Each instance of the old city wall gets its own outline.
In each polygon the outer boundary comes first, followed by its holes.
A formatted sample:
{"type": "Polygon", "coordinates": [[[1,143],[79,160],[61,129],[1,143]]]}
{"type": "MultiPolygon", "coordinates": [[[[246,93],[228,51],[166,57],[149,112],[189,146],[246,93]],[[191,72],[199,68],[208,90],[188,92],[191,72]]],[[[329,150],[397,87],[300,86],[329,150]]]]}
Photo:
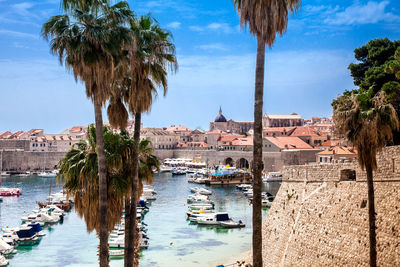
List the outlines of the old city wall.
{"type": "MultiPolygon", "coordinates": [[[[200,158],[201,161],[207,162],[209,166],[225,164],[227,158],[231,158],[235,164],[242,158],[246,159],[250,165],[252,164],[253,152],[251,151],[226,151],[204,150],[188,150],[184,149],[180,150],[157,150],[156,148],[155,153],[161,161],[166,158],[200,158]]],[[[315,154],[320,150],[285,150],[281,152],[263,152],[263,161],[265,169],[269,171],[281,171],[284,165],[290,165],[305,164],[311,162],[315,162],[315,154]]]]}
{"type": "MultiPolygon", "coordinates": [[[[289,166],[284,168],[284,180],[264,223],[263,230],[263,256],[266,266],[368,266],[369,256],[368,214],[367,203],[367,186],[365,178],[365,172],[360,169],[355,161],[351,163],[342,163],[301,166],[289,166]]],[[[400,266],[400,146],[386,148],[382,153],[378,154],[378,169],[374,174],[375,198],[377,218],[377,240],[378,266],[400,266]]]]}
{"type": "Polygon", "coordinates": [[[2,151],[0,154],[2,162],[2,169],[6,171],[19,171],[38,170],[42,170],[45,168],[52,171],[65,154],[65,152],[38,152],[16,151],[2,151]]]}
{"type": "Polygon", "coordinates": [[[30,141],[28,140],[10,140],[6,139],[4,140],[0,140],[0,150],[16,150],[14,149],[20,150],[29,151],[30,141]]]}

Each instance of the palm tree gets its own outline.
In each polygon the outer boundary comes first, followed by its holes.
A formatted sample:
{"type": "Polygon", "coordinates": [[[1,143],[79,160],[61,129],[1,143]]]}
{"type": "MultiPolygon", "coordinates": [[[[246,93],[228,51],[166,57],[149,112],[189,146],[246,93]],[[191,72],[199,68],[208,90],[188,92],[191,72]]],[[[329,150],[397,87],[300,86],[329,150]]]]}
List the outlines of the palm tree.
{"type": "Polygon", "coordinates": [[[140,128],[141,122],[141,114],[149,110],[152,104],[153,98],[157,93],[157,88],[162,87],[164,91],[164,97],[167,91],[167,71],[177,71],[177,60],[175,56],[175,48],[172,42],[172,36],[168,31],[164,30],[149,16],[143,16],[138,20],[131,20],[130,23],[131,32],[134,37],[135,45],[129,48],[126,53],[125,64],[121,64],[116,71],[118,77],[113,84],[114,93],[108,111],[119,111],[118,116],[110,116],[110,122],[113,127],[123,127],[122,123],[125,117],[125,108],[122,101],[126,104],[131,114],[135,115],[134,141],[136,145],[133,154],[133,168],[135,176],[132,182],[131,199],[126,201],[125,244],[125,266],[131,266],[136,265],[134,261],[134,247],[137,237],[134,233],[136,228],[136,223],[135,216],[137,207],[138,191],[138,176],[140,128]]]}
{"type": "MultiPolygon", "coordinates": [[[[60,63],[65,65],[67,69],[73,72],[75,79],[84,81],[86,89],[86,95],[94,102],[94,107],[96,127],[99,182],[99,196],[100,224],[99,232],[100,246],[100,266],[108,266],[107,193],[106,164],[105,160],[102,113],[102,107],[109,97],[110,93],[110,85],[113,79],[114,69],[123,46],[133,43],[128,29],[124,26],[133,16],[126,1],[122,1],[112,6],[105,4],[95,9],[87,4],[79,8],[73,8],[66,14],[51,17],[43,26],[42,31],[44,38],[50,42],[51,52],[59,57],[60,63]]],[[[80,2],[89,3],[84,1],[80,2]]]]}
{"type": "MultiPolygon", "coordinates": [[[[58,179],[64,182],[64,191],[75,199],[75,208],[79,215],[85,219],[88,232],[95,230],[99,232],[100,227],[99,198],[99,194],[98,155],[96,147],[96,128],[91,124],[88,129],[88,139],[81,141],[72,147],[60,162],[58,179]]],[[[108,195],[107,201],[108,226],[109,232],[114,228],[115,224],[120,222],[122,214],[123,202],[123,197],[129,193],[130,174],[129,171],[129,157],[126,156],[129,150],[131,141],[128,136],[114,133],[105,126],[103,130],[104,134],[106,157],[106,171],[108,195]]]]}
{"type": "Polygon", "coordinates": [[[264,75],[265,55],[265,45],[272,46],[276,37],[276,33],[282,34],[286,31],[288,20],[288,14],[297,11],[300,6],[300,0],[234,0],[234,4],[240,16],[240,22],[242,26],[248,26],[251,34],[257,36],[257,55],[255,79],[254,126],[253,153],[253,213],[253,266],[258,267],[263,265],[262,258],[262,227],[261,204],[261,194],[262,152],[262,120],[263,98],[264,75]]]}
{"type": "Polygon", "coordinates": [[[376,248],[376,224],[374,196],[373,171],[377,169],[376,153],[392,140],[393,130],[397,130],[399,126],[399,122],[395,111],[393,107],[388,101],[384,92],[380,92],[369,101],[366,93],[352,94],[344,94],[332,103],[333,109],[333,119],[338,132],[346,137],[358,151],[358,160],[361,167],[366,170],[367,177],[368,195],[369,231],[370,249],[370,266],[376,266],[377,257],[376,248]]]}

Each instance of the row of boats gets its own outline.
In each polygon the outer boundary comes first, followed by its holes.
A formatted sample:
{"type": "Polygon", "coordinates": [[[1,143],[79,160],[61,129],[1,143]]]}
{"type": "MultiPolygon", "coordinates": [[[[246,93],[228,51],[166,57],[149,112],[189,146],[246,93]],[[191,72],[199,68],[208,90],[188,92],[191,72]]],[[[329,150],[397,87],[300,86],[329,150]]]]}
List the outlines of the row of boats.
{"type": "MultiPolygon", "coordinates": [[[[241,185],[237,185],[236,188],[242,191],[244,195],[248,198],[249,202],[252,203],[253,197],[253,189],[252,185],[248,184],[239,184],[241,185]]],[[[272,203],[274,199],[274,196],[268,192],[263,192],[261,193],[262,199],[262,207],[268,208],[271,207],[272,203]]]]}
{"type": "Polygon", "coordinates": [[[62,222],[73,201],[67,199],[66,195],[61,192],[52,194],[40,205],[38,209],[35,209],[30,213],[21,217],[22,224],[18,227],[11,228],[7,227],[1,229],[0,242],[0,266],[4,266],[8,265],[8,258],[10,258],[17,253],[16,247],[24,247],[37,245],[46,234],[43,229],[57,223],[62,222]],[[63,206],[67,209],[62,209],[63,206]]]}
{"type": "Polygon", "coordinates": [[[58,170],[52,170],[54,171],[50,171],[32,172],[28,171],[14,174],[12,174],[8,172],[1,172],[1,176],[4,177],[8,177],[12,175],[15,176],[22,177],[26,177],[35,175],[41,177],[47,177],[51,178],[52,177],[56,177],[58,173],[58,170]]]}
{"type": "MultiPolygon", "coordinates": [[[[147,235],[147,231],[146,226],[147,226],[143,220],[145,215],[149,210],[148,203],[152,200],[156,200],[157,193],[153,187],[147,185],[143,187],[143,192],[139,202],[137,208],[136,218],[138,222],[137,224],[139,236],[139,248],[144,249],[148,248],[149,244],[149,238],[147,235]]],[[[109,236],[109,255],[110,259],[118,259],[124,257],[125,239],[125,215],[124,213],[119,224],[115,225],[113,230],[109,236]]]]}
{"type": "Polygon", "coordinates": [[[211,191],[204,188],[192,187],[190,189],[193,194],[189,195],[187,199],[188,205],[187,217],[190,222],[196,223],[199,225],[209,225],[220,226],[226,228],[238,228],[245,227],[241,220],[237,222],[230,218],[228,212],[217,212],[214,210],[215,206],[214,201],[211,200],[209,196],[212,194],[211,191]]]}

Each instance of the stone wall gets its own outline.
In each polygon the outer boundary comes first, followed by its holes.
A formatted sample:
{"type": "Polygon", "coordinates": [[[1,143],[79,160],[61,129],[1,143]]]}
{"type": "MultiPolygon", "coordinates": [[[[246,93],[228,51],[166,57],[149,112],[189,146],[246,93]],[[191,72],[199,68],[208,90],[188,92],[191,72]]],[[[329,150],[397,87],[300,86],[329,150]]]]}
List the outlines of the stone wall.
{"type": "Polygon", "coordinates": [[[30,141],[28,140],[18,140],[0,139],[0,150],[20,150],[29,151],[30,149],[30,141]]]}
{"type": "MultiPolygon", "coordinates": [[[[251,167],[252,163],[253,153],[252,151],[226,151],[204,150],[174,149],[176,150],[161,150],[155,149],[155,153],[162,161],[166,158],[189,158],[191,159],[200,157],[201,161],[207,162],[209,166],[224,164],[226,159],[231,158],[235,164],[242,158],[246,159],[251,167]]],[[[270,171],[281,171],[284,165],[307,164],[305,163],[315,162],[315,155],[320,150],[285,150],[281,152],[263,152],[263,157],[264,169],[270,171]]]]}
{"type": "MultiPolygon", "coordinates": [[[[292,166],[284,168],[284,180],[266,219],[263,228],[263,256],[266,266],[368,266],[369,258],[369,244],[367,194],[367,185],[365,179],[365,172],[360,169],[355,161],[350,163],[325,164],[302,166],[292,166]],[[344,179],[354,171],[356,175],[355,181],[344,179]]],[[[377,218],[377,240],[378,266],[400,266],[400,146],[387,148],[378,155],[378,169],[374,174],[375,198],[377,218]]]]}
{"type": "Polygon", "coordinates": [[[16,151],[2,151],[2,157],[0,157],[2,160],[2,169],[5,171],[12,171],[45,170],[43,169],[51,170],[55,167],[65,154],[65,152],[38,152],[16,151]]]}

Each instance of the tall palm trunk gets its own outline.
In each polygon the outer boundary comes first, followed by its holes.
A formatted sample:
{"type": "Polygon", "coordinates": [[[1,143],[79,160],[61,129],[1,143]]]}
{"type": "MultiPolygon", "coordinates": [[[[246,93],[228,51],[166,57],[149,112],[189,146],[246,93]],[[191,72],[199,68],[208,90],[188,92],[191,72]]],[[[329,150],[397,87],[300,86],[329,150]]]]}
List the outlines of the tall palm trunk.
{"type": "Polygon", "coordinates": [[[129,240],[131,240],[132,239],[131,234],[130,230],[129,232],[129,227],[131,223],[131,219],[130,205],[131,201],[130,200],[130,195],[128,198],[128,195],[125,199],[125,205],[124,203],[125,209],[125,239],[124,241],[126,245],[124,251],[124,267],[126,267],[128,262],[129,252],[128,248],[129,240]]]}
{"type": "Polygon", "coordinates": [[[127,253],[125,257],[125,267],[131,267],[135,265],[134,261],[135,251],[134,245],[136,242],[134,241],[138,239],[138,235],[136,232],[137,224],[136,217],[137,207],[138,171],[139,170],[138,166],[140,134],[141,114],[142,113],[136,112],[135,115],[134,135],[134,139],[135,145],[132,157],[133,163],[132,167],[133,173],[131,197],[130,206],[130,210],[131,218],[129,222],[128,230],[130,238],[126,244],[127,248],[127,253]]]}
{"type": "Polygon", "coordinates": [[[370,256],[370,266],[372,267],[376,267],[377,265],[376,239],[376,221],[375,210],[374,195],[373,174],[371,164],[367,164],[366,167],[367,178],[368,194],[368,206],[369,224],[370,256]]]}
{"type": "Polygon", "coordinates": [[[255,79],[254,124],[253,154],[253,234],[252,238],[253,244],[253,267],[263,267],[262,252],[262,227],[261,204],[261,195],[262,151],[262,121],[263,99],[264,72],[265,56],[265,43],[259,36],[257,39],[257,55],[255,79]]]}
{"type": "Polygon", "coordinates": [[[102,109],[102,104],[95,95],[94,100],[95,119],[96,129],[96,143],[98,158],[99,189],[99,206],[100,228],[99,238],[100,240],[100,249],[99,254],[101,267],[109,267],[108,235],[108,229],[107,206],[107,188],[106,165],[105,157],[104,138],[103,130],[102,109]]]}

